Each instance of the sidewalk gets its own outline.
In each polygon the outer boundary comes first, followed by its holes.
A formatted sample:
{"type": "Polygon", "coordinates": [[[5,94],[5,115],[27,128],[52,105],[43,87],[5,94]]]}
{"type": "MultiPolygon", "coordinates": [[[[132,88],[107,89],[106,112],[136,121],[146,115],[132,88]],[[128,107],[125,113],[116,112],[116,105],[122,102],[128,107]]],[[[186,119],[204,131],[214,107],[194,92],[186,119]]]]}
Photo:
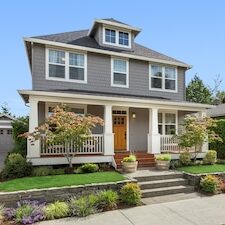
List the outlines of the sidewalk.
{"type": "Polygon", "coordinates": [[[40,225],[74,225],[72,224],[81,225],[220,225],[225,224],[225,194],[208,197],[199,197],[192,199],[176,201],[177,202],[169,202],[160,204],[156,204],[137,207],[123,210],[118,210],[97,214],[84,218],[69,218],[51,221],[46,221],[37,224],[40,225]]]}

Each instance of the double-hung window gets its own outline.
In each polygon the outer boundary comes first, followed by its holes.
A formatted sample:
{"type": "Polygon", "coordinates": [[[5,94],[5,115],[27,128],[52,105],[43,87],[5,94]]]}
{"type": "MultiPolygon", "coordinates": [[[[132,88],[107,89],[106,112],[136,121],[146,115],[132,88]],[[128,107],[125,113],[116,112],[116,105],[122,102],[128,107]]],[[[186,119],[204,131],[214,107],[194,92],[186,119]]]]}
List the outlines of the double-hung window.
{"type": "Polygon", "coordinates": [[[105,42],[112,43],[114,43],[115,45],[116,41],[116,31],[111,29],[105,29],[105,42]]]}
{"type": "Polygon", "coordinates": [[[50,50],[49,51],[49,77],[61,78],[65,78],[65,53],[64,51],[50,50]]]}
{"type": "Polygon", "coordinates": [[[176,113],[167,113],[161,112],[159,113],[158,114],[158,129],[160,134],[163,135],[172,135],[176,134],[177,126],[177,117],[176,113]]]}
{"type": "Polygon", "coordinates": [[[129,33],[125,32],[119,32],[119,45],[122,45],[129,46],[129,33]]]}
{"type": "Polygon", "coordinates": [[[164,66],[156,65],[150,65],[150,89],[157,90],[167,91],[176,92],[177,90],[177,68],[173,67],[164,66]]]}
{"type": "Polygon", "coordinates": [[[123,87],[128,87],[129,85],[128,81],[129,79],[128,68],[129,64],[128,60],[116,59],[112,58],[111,65],[112,69],[111,67],[112,72],[111,77],[111,84],[112,86],[123,87]]]}
{"type": "Polygon", "coordinates": [[[46,53],[48,61],[46,63],[46,78],[52,80],[59,80],[73,82],[84,83],[88,82],[87,81],[86,54],[71,52],[58,50],[48,49],[47,48],[46,53]]]}

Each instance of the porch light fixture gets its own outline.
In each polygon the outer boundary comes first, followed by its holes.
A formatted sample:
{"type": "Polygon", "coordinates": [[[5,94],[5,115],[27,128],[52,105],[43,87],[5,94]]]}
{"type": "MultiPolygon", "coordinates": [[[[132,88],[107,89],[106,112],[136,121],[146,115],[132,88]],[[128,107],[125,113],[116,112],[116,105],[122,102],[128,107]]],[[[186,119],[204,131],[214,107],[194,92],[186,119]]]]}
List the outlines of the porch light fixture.
{"type": "Polygon", "coordinates": [[[134,112],[132,112],[132,118],[135,119],[136,119],[136,113],[134,112]]]}

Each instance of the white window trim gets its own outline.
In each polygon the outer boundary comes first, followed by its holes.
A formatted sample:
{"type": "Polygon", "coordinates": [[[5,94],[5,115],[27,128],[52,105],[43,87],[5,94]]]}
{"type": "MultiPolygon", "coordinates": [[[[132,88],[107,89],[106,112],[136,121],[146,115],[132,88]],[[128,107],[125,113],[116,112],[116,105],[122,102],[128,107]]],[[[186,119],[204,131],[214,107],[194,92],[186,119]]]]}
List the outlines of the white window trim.
{"type": "Polygon", "coordinates": [[[165,126],[168,125],[175,125],[175,133],[178,134],[178,111],[166,110],[159,110],[159,112],[157,112],[162,114],[162,123],[158,122],[158,125],[162,125],[162,136],[172,136],[170,135],[166,135],[165,132],[165,126]],[[176,122],[177,123],[173,124],[165,123],[165,114],[175,114],[176,122]]]}
{"type": "MultiPolygon", "coordinates": [[[[169,66],[163,65],[153,64],[149,64],[149,90],[155,91],[168,92],[177,93],[178,91],[178,74],[177,67],[172,66],[168,65],[169,66]],[[151,85],[151,78],[153,77],[152,74],[152,69],[151,71],[152,66],[158,66],[162,67],[162,78],[161,76],[162,82],[162,88],[152,88],[151,85]],[[175,70],[175,79],[165,78],[165,67],[172,68],[176,69],[175,70]],[[165,89],[165,79],[175,80],[175,90],[165,89]]],[[[160,77],[159,78],[160,80],[160,77]]]]}
{"type": "MultiPolygon", "coordinates": [[[[56,106],[61,104],[62,103],[57,103],[45,102],[45,118],[48,118],[49,116],[49,107],[54,107],[52,108],[56,107],[56,106]]],[[[86,116],[87,112],[87,105],[77,104],[66,104],[67,106],[71,108],[75,108],[84,109],[84,113],[86,116]]]]}
{"type": "MultiPolygon", "coordinates": [[[[111,60],[111,85],[112,87],[116,87],[129,88],[129,59],[120,58],[116,58],[112,57],[111,60]],[[126,61],[126,85],[114,84],[114,60],[119,60],[126,61]]],[[[118,73],[122,73],[120,72],[118,71],[118,73]]]]}
{"type": "Polygon", "coordinates": [[[63,50],[59,49],[50,48],[46,48],[45,53],[45,64],[46,64],[45,68],[46,80],[61,81],[65,82],[80,83],[86,84],[87,82],[87,54],[82,52],[68,51],[63,50]],[[49,50],[62,51],[66,52],[65,53],[65,64],[51,63],[49,63],[49,50]],[[49,64],[64,66],[65,66],[65,78],[61,78],[49,77],[49,64]],[[84,55],[84,67],[79,66],[69,65],[69,53],[82,54],[84,55]],[[69,79],[69,67],[84,68],[84,80],[81,80],[69,79]]]}
{"type": "Polygon", "coordinates": [[[103,30],[103,44],[110,45],[118,47],[129,48],[131,48],[131,32],[126,30],[113,28],[114,27],[105,27],[104,25],[103,30]],[[105,35],[106,29],[114,30],[115,32],[116,38],[115,36],[116,40],[116,43],[111,43],[106,41],[105,39],[105,35]],[[128,33],[129,39],[128,37],[129,44],[128,46],[126,45],[119,44],[119,32],[120,32],[128,33]]]}

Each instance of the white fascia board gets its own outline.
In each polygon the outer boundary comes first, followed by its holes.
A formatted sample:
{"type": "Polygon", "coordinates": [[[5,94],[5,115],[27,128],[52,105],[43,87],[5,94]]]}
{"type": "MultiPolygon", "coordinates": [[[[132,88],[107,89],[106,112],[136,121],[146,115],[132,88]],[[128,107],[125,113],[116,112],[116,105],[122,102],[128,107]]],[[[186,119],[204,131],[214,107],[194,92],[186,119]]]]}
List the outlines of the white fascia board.
{"type": "Polygon", "coordinates": [[[192,68],[192,66],[184,63],[174,62],[152,58],[141,56],[134,55],[125,53],[121,53],[107,50],[98,49],[94,48],[86,47],[75,45],[58,42],[51,41],[35,38],[24,38],[24,41],[35,43],[45,44],[46,45],[52,47],[58,47],[66,49],[73,49],[88,52],[92,52],[96,53],[103,54],[120,57],[135,59],[151,62],[153,62],[165,64],[178,66],[187,68],[188,69],[192,68]]]}
{"type": "Polygon", "coordinates": [[[28,95],[29,97],[38,101],[46,101],[63,102],[67,103],[71,102],[83,104],[91,104],[102,105],[106,104],[117,105],[121,105],[129,107],[137,107],[150,108],[153,106],[160,109],[172,109],[176,110],[199,111],[205,111],[210,108],[216,107],[211,105],[206,104],[202,104],[187,102],[178,102],[170,101],[156,100],[148,99],[134,98],[122,97],[104,96],[84,94],[77,94],[57,92],[39,91],[20,90],[18,91],[21,96],[28,95]]]}

